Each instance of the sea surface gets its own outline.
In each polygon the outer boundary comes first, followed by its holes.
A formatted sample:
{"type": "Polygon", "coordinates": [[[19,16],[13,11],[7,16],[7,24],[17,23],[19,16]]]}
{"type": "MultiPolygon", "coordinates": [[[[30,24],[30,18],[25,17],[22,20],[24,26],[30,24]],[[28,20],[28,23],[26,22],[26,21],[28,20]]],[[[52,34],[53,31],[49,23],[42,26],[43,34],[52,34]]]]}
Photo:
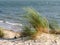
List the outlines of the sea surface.
{"type": "MultiPolygon", "coordinates": [[[[25,11],[22,9],[26,7],[31,7],[37,10],[42,16],[46,17],[49,20],[49,19],[54,19],[57,20],[57,21],[60,24],[60,1],[59,0],[38,0],[38,1],[37,0],[36,1],[33,0],[33,1],[32,0],[31,1],[28,1],[28,0],[25,1],[19,0],[18,1],[17,0],[14,1],[14,0],[13,1],[11,0],[11,1],[5,0],[5,1],[0,0],[0,26],[5,27],[5,28],[11,28],[11,25],[15,25],[15,26],[21,24],[21,23],[25,23],[25,21],[23,21],[24,20],[24,17],[23,17],[24,15],[23,15],[25,11]],[[2,22],[4,22],[2,23],[2,22]],[[6,23],[6,22],[8,22],[6,23]],[[9,23],[7,24],[7,23],[9,23]]],[[[17,27],[19,27],[17,26],[17,27]]],[[[22,26],[22,25],[21,25],[22,26]]],[[[15,28],[14,29],[15,29],[15,28]]]]}

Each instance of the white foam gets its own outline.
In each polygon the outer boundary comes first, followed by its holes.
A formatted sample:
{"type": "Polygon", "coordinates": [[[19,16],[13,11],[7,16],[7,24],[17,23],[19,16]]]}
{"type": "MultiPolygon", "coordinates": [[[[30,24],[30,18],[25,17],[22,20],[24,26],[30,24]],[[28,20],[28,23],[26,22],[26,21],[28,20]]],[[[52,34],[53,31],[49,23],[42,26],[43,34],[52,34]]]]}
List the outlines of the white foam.
{"type": "Polygon", "coordinates": [[[0,22],[5,23],[12,25],[18,25],[22,26],[22,24],[17,23],[13,23],[6,21],[0,20],[0,22]]]}
{"type": "Polygon", "coordinates": [[[1,19],[0,22],[3,22],[1,19]]]}
{"type": "Polygon", "coordinates": [[[22,26],[22,24],[15,23],[5,22],[8,24],[14,25],[18,25],[22,26]]]}

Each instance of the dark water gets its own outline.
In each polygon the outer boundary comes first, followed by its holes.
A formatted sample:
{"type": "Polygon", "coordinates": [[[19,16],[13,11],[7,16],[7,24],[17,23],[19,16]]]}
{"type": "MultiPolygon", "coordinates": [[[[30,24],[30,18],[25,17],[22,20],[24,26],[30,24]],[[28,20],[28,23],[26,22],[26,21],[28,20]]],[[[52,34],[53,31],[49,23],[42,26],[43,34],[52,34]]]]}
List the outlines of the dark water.
{"type": "MultiPolygon", "coordinates": [[[[35,8],[38,12],[40,12],[41,15],[47,17],[49,19],[51,19],[52,18],[57,20],[59,24],[60,22],[60,1],[54,0],[56,1],[49,0],[51,1],[44,1],[46,0],[42,1],[43,0],[39,1],[0,1],[0,20],[3,20],[11,22],[20,23],[21,23],[22,19],[23,19],[23,15],[22,15],[24,12],[23,8],[26,7],[31,7],[35,8]]],[[[24,22],[24,21],[23,20],[23,22],[24,22]]]]}

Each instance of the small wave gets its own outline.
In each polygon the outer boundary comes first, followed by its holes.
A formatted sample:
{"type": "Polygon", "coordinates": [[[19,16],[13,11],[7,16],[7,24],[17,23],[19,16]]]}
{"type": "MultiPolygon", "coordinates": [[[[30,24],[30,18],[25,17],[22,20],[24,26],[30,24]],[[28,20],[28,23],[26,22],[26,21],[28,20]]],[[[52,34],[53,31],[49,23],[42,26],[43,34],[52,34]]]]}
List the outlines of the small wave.
{"type": "Polygon", "coordinates": [[[1,19],[0,22],[3,22],[1,19]]]}
{"type": "Polygon", "coordinates": [[[1,20],[0,21],[2,23],[6,23],[12,25],[17,25],[22,26],[22,24],[16,23],[12,23],[7,21],[1,20]]]}

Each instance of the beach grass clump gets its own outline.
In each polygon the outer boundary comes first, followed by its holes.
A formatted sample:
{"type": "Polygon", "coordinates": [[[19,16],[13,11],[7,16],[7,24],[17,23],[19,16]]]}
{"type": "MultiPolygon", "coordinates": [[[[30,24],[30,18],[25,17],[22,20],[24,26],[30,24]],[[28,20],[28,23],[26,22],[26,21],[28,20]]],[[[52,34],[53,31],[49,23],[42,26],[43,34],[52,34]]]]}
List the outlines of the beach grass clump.
{"type": "Polygon", "coordinates": [[[26,16],[28,20],[26,21],[30,23],[32,27],[34,27],[36,29],[36,31],[40,31],[41,32],[41,31],[44,31],[46,29],[47,31],[46,32],[48,31],[48,28],[49,28],[49,23],[48,23],[48,20],[45,17],[42,17],[39,13],[39,12],[37,12],[37,11],[31,8],[29,8],[27,10],[26,16]],[[47,29],[46,28],[47,28],[47,29]]]}
{"type": "Polygon", "coordinates": [[[29,37],[36,33],[36,31],[35,30],[30,28],[31,27],[25,26],[23,32],[22,31],[22,36],[25,37],[29,36],[29,37]]]}
{"type": "Polygon", "coordinates": [[[4,37],[3,28],[0,27],[0,36],[2,39],[3,35],[4,37]]]}
{"type": "Polygon", "coordinates": [[[27,31],[25,30],[27,34],[30,32],[30,34],[31,34],[33,38],[34,38],[41,34],[42,33],[48,33],[49,31],[49,25],[48,20],[44,17],[43,17],[39,14],[40,13],[35,10],[31,8],[27,8],[26,11],[26,15],[25,13],[26,17],[25,15],[26,19],[26,21],[29,23],[26,25],[30,24],[31,28],[29,29],[28,27],[27,31]],[[33,28],[34,28],[36,32],[36,33],[32,35],[30,31],[31,30],[32,31],[34,31],[30,29],[33,28]],[[29,32],[27,33],[28,30],[29,32]]]}

